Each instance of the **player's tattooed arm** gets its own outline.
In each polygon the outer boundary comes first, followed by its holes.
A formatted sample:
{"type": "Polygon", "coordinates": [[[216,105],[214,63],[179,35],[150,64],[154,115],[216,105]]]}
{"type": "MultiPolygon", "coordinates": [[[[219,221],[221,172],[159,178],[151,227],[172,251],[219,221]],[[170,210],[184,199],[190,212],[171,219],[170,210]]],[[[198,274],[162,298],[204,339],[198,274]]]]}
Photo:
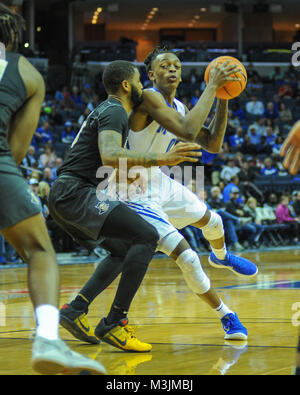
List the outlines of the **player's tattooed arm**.
{"type": "Polygon", "coordinates": [[[122,147],[122,137],[120,133],[112,130],[104,130],[99,133],[98,142],[99,149],[103,165],[117,168],[123,163],[118,159],[125,158],[126,160],[127,169],[137,166],[142,166],[146,168],[154,166],[175,165],[187,161],[196,163],[201,155],[199,151],[200,146],[194,143],[190,143],[182,144],[168,152],[164,153],[135,152],[122,147]]]}

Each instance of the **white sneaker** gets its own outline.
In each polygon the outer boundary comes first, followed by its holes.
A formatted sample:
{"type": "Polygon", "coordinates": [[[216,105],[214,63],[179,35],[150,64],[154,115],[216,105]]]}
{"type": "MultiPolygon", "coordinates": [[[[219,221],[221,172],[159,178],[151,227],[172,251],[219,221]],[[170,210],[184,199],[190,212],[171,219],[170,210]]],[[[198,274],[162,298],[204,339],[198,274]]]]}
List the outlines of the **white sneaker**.
{"type": "Polygon", "coordinates": [[[48,375],[61,373],[68,374],[78,374],[83,371],[87,371],[94,374],[100,375],[107,374],[104,366],[100,363],[73,351],[61,340],[49,340],[40,336],[36,336],[33,342],[31,362],[33,369],[42,374],[48,375]]]}

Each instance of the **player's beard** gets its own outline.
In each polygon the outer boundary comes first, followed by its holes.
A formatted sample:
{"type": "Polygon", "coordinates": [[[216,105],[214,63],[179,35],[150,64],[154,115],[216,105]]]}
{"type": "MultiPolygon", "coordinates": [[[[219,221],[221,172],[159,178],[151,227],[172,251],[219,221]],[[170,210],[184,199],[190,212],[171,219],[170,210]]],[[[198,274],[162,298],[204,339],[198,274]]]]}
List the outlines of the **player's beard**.
{"type": "Polygon", "coordinates": [[[141,95],[136,87],[132,85],[131,96],[131,98],[133,105],[134,108],[138,106],[142,103],[143,99],[142,94],[141,95]]]}

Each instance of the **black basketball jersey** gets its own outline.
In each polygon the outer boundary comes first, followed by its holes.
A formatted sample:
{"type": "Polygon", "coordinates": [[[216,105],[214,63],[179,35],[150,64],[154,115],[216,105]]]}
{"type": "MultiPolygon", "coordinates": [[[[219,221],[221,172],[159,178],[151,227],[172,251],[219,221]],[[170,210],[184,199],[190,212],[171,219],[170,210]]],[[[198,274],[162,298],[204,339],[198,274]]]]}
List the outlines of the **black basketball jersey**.
{"type": "Polygon", "coordinates": [[[22,78],[19,72],[18,65],[19,59],[21,55],[14,53],[6,53],[6,59],[8,63],[4,73],[0,82],[0,154],[1,156],[10,154],[10,150],[8,146],[7,135],[10,122],[13,116],[25,102],[27,97],[27,91],[22,78]]]}
{"type": "Polygon", "coordinates": [[[101,171],[97,171],[103,166],[98,145],[98,134],[104,130],[112,130],[122,134],[122,147],[124,144],[128,134],[128,116],[126,110],[118,100],[112,98],[108,98],[97,107],[88,117],[83,124],[76,137],[67,152],[63,165],[58,171],[58,175],[65,174],[73,175],[81,178],[96,186],[107,177],[101,177],[101,171]]]}

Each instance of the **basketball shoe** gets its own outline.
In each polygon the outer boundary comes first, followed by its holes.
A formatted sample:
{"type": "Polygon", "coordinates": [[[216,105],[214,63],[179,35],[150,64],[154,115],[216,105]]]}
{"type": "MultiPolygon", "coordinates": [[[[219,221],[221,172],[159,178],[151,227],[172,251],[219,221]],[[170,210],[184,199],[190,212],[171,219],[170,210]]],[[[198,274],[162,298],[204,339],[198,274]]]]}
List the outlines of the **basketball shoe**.
{"type": "Polygon", "coordinates": [[[225,268],[234,272],[238,276],[243,277],[247,277],[247,278],[256,276],[258,269],[254,263],[249,260],[242,257],[237,256],[229,252],[227,252],[224,260],[218,259],[212,251],[208,259],[210,265],[216,268],[225,268]]]}
{"type": "Polygon", "coordinates": [[[224,316],[221,320],[225,334],[224,339],[229,340],[246,340],[248,336],[248,334],[247,330],[241,323],[236,313],[229,313],[224,316]]]}
{"type": "Polygon", "coordinates": [[[34,370],[42,374],[50,375],[59,373],[68,374],[78,374],[83,371],[99,375],[106,374],[106,370],[100,362],[94,361],[87,357],[73,351],[61,340],[49,340],[40,336],[36,336],[33,342],[31,363],[34,370]]]}
{"type": "Polygon", "coordinates": [[[131,352],[147,352],[153,349],[151,345],[138,340],[135,334],[135,329],[128,325],[128,318],[122,319],[117,323],[109,325],[104,317],[100,322],[95,329],[95,336],[105,342],[124,351],[131,352]]]}
{"type": "Polygon", "coordinates": [[[77,339],[93,344],[99,344],[100,341],[97,339],[94,333],[94,329],[89,325],[87,317],[87,312],[83,311],[75,310],[70,304],[64,304],[60,310],[60,324],[77,339]]]}

